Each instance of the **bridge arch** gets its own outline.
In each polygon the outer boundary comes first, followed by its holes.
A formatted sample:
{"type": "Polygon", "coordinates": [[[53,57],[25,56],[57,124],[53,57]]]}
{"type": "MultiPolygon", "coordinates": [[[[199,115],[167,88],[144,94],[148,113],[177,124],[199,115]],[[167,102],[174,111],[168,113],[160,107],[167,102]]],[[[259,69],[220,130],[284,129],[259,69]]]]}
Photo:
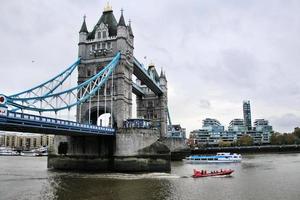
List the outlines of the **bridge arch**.
{"type": "MultiPolygon", "coordinates": [[[[110,114],[111,116],[111,110],[110,106],[106,106],[106,110],[105,107],[100,105],[99,108],[96,106],[91,107],[91,109],[90,111],[88,110],[85,111],[85,115],[84,120],[85,118],[88,123],[88,119],[92,120],[89,122],[94,125],[99,125],[97,122],[100,116],[104,115],[105,114],[110,114]],[[89,116],[90,113],[90,118],[89,116]]],[[[116,113],[112,113],[113,128],[117,128],[116,115],[116,113]]]]}

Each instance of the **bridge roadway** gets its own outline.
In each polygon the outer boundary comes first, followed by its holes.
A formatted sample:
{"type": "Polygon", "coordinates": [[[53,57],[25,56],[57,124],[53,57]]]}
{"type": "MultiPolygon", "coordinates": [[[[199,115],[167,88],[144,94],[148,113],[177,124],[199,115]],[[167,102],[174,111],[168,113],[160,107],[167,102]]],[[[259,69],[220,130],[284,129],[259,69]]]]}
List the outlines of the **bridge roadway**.
{"type": "MultiPolygon", "coordinates": [[[[143,83],[157,95],[162,95],[163,93],[162,89],[160,87],[155,81],[147,72],[146,70],[139,61],[135,58],[134,57],[133,64],[134,68],[133,69],[133,73],[138,79],[143,81],[143,83]]],[[[136,94],[138,95],[142,95],[142,93],[137,90],[135,84],[133,87],[133,91],[134,93],[137,92],[136,94]]]]}
{"type": "Polygon", "coordinates": [[[115,136],[115,129],[107,127],[104,127],[93,125],[77,123],[77,122],[58,119],[41,116],[21,113],[14,112],[8,111],[7,115],[3,116],[0,116],[0,130],[7,131],[25,132],[34,133],[44,134],[61,135],[73,136],[77,135],[92,136],[115,136]]]}

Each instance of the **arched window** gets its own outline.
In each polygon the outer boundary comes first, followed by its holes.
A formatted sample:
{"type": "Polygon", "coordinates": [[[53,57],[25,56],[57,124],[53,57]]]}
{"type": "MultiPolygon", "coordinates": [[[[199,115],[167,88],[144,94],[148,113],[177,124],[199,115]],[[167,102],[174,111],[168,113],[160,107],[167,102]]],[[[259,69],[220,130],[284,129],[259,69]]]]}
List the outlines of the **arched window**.
{"type": "Polygon", "coordinates": [[[97,38],[100,39],[101,37],[101,32],[99,31],[97,35],[97,38]]]}
{"type": "Polygon", "coordinates": [[[107,35],[106,31],[103,31],[102,34],[103,38],[106,38],[107,36],[107,35]]]}

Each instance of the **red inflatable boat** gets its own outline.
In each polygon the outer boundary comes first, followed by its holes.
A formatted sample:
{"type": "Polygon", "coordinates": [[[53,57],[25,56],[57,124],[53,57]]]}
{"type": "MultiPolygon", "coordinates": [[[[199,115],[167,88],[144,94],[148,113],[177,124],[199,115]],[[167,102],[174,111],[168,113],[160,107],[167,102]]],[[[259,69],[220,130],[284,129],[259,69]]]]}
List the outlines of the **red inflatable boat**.
{"type": "Polygon", "coordinates": [[[235,171],[231,169],[223,169],[215,171],[208,172],[205,170],[200,170],[202,171],[194,169],[194,173],[192,177],[195,178],[205,177],[214,176],[224,176],[232,174],[235,171]]]}

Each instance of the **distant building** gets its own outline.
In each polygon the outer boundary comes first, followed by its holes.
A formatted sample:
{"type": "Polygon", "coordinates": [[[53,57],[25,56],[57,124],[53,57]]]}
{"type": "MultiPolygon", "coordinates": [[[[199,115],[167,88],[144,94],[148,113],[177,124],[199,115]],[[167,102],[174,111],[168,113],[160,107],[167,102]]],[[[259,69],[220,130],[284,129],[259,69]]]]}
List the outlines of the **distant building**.
{"type": "Polygon", "coordinates": [[[16,148],[26,150],[28,150],[43,147],[41,146],[46,146],[50,148],[52,148],[54,140],[53,141],[54,137],[53,135],[36,135],[38,134],[32,135],[23,135],[15,134],[11,133],[13,134],[7,134],[0,136],[0,146],[3,146],[12,148],[16,148]]]}
{"type": "Polygon", "coordinates": [[[246,130],[245,123],[244,125],[244,120],[242,119],[233,119],[230,123],[228,129],[228,131],[231,131],[244,133],[246,130]]]}
{"type": "Polygon", "coordinates": [[[250,101],[244,101],[243,104],[243,110],[244,120],[244,124],[247,130],[252,130],[251,114],[250,101]]]}
{"type": "Polygon", "coordinates": [[[250,101],[243,101],[243,109],[244,119],[234,119],[229,123],[228,130],[224,130],[224,127],[217,119],[207,118],[203,120],[202,128],[192,131],[190,135],[190,144],[199,146],[204,145],[214,146],[218,145],[222,142],[231,143],[236,142],[244,135],[248,135],[252,137],[254,144],[266,144],[270,143],[270,138],[273,131],[272,126],[270,126],[268,121],[264,119],[255,119],[253,128],[252,129],[251,120],[251,116],[250,101]]]}
{"type": "Polygon", "coordinates": [[[179,124],[176,124],[172,125],[168,125],[168,128],[167,137],[182,138],[184,138],[185,140],[186,136],[186,129],[181,127],[181,125],[179,124]]]}
{"type": "Polygon", "coordinates": [[[203,120],[203,123],[202,128],[208,130],[210,132],[214,133],[223,132],[224,130],[224,126],[222,126],[220,122],[218,120],[210,118],[207,118],[203,120]]]}
{"type": "Polygon", "coordinates": [[[270,143],[270,137],[273,132],[272,126],[270,125],[269,124],[268,120],[262,119],[256,119],[254,122],[254,130],[252,132],[256,134],[252,136],[254,139],[254,143],[270,143]],[[261,138],[258,138],[258,135],[261,135],[261,138]]]}

